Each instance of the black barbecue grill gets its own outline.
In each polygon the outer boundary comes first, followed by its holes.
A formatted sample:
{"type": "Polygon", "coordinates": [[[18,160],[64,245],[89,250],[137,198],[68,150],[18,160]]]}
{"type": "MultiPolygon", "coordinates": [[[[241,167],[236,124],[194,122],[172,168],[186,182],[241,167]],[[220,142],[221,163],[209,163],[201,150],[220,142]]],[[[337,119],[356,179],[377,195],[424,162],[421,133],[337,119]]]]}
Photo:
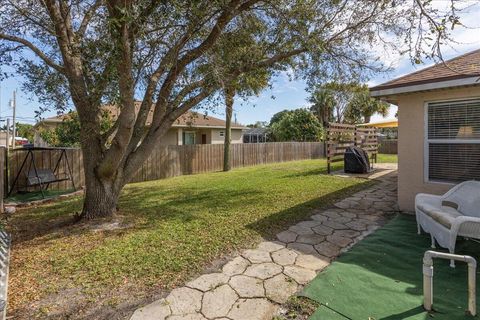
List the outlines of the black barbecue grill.
{"type": "Polygon", "coordinates": [[[368,173],[370,170],[370,165],[368,155],[366,151],[361,148],[357,147],[348,147],[345,152],[344,157],[344,169],[345,173],[368,173]]]}

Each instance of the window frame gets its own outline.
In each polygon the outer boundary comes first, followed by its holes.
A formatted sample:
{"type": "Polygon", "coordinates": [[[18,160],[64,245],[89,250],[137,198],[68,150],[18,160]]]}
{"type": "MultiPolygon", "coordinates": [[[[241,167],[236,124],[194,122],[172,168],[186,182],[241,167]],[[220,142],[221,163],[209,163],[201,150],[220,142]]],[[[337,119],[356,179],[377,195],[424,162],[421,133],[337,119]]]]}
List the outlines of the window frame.
{"type": "Polygon", "coordinates": [[[449,185],[453,185],[458,184],[450,181],[442,180],[430,179],[429,174],[429,158],[430,154],[429,149],[429,145],[433,143],[444,144],[480,144],[480,138],[476,139],[429,139],[428,117],[429,105],[436,103],[459,103],[463,102],[468,101],[480,100],[480,97],[470,97],[466,98],[458,98],[424,101],[424,150],[423,154],[424,158],[423,164],[424,174],[424,182],[429,183],[449,185]]]}
{"type": "Polygon", "coordinates": [[[195,145],[196,143],[196,132],[194,131],[183,131],[183,139],[182,144],[185,145],[195,145]],[[186,142],[186,135],[188,134],[192,134],[193,136],[193,144],[188,144],[184,143],[186,142]]]}

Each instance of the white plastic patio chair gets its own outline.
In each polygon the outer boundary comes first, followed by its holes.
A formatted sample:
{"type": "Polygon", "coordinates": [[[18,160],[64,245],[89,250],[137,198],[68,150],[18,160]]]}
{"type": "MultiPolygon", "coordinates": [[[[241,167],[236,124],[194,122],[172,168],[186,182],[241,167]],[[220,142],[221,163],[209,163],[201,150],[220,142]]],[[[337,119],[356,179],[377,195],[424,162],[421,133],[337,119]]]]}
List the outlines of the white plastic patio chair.
{"type": "MultiPolygon", "coordinates": [[[[480,181],[466,181],[455,186],[442,196],[426,194],[418,194],[415,199],[415,208],[418,231],[419,235],[422,229],[431,235],[432,244],[432,248],[435,248],[435,241],[442,247],[448,249],[450,253],[454,253],[457,236],[462,236],[468,238],[480,239],[480,181]]],[[[452,260],[450,265],[454,268],[454,261],[452,260]]]]}

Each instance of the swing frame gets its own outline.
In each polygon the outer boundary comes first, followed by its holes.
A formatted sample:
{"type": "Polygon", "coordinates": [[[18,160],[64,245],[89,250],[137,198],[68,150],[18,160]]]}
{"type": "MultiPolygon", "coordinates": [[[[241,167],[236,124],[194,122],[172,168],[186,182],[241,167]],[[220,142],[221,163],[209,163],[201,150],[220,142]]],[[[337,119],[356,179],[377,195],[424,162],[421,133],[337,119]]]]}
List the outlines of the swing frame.
{"type": "Polygon", "coordinates": [[[26,173],[27,179],[26,184],[26,188],[30,187],[39,186],[43,199],[45,199],[44,190],[45,192],[52,183],[70,180],[72,183],[74,191],[76,189],[66,150],[70,148],[37,147],[29,147],[27,148],[17,148],[12,151],[26,151],[27,153],[15,177],[11,187],[6,197],[10,196],[18,182],[21,173],[26,164],[28,158],[30,157],[30,161],[28,170],[26,173]],[[46,151],[49,150],[60,150],[60,155],[53,170],[51,169],[38,169],[37,165],[35,161],[34,151],[46,151]],[[68,170],[66,178],[58,178],[56,174],[62,160],[62,159],[66,162],[67,170],[68,170]]]}

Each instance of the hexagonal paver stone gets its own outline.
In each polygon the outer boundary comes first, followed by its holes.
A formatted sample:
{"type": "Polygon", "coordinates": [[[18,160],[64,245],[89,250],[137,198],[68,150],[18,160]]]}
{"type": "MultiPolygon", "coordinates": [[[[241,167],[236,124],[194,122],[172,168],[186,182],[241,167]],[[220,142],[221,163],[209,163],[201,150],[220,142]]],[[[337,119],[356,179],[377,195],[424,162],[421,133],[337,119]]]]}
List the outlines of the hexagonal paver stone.
{"type": "Polygon", "coordinates": [[[250,265],[249,261],[244,258],[240,256],[238,256],[231,261],[227,263],[223,266],[222,271],[225,275],[231,276],[243,273],[247,267],[249,265],[250,265]]]}
{"type": "Polygon", "coordinates": [[[276,308],[271,302],[264,298],[256,298],[254,299],[239,299],[232,308],[228,314],[228,318],[235,320],[271,320],[276,308]]]}
{"type": "Polygon", "coordinates": [[[367,229],[367,225],[365,223],[361,223],[357,221],[352,221],[344,224],[351,229],[355,230],[356,231],[363,231],[367,229]]]}
{"type": "Polygon", "coordinates": [[[337,218],[331,218],[331,221],[343,224],[347,222],[353,221],[351,220],[353,219],[346,217],[339,217],[337,218]]]}
{"type": "Polygon", "coordinates": [[[252,265],[248,267],[244,274],[248,276],[255,277],[263,280],[274,276],[282,272],[282,267],[279,265],[272,263],[261,263],[263,264],[258,264],[252,265]]]}
{"type": "Polygon", "coordinates": [[[327,241],[325,241],[315,246],[316,251],[321,255],[331,258],[336,256],[338,255],[341,248],[334,244],[327,241]]]}
{"type": "Polygon", "coordinates": [[[298,253],[303,254],[309,254],[316,253],[315,249],[314,249],[313,245],[295,242],[287,245],[287,248],[294,250],[298,253]]]}
{"type": "Polygon", "coordinates": [[[273,252],[281,249],[285,247],[284,245],[278,242],[270,241],[264,241],[259,244],[257,248],[259,250],[270,252],[273,252]]]}
{"type": "Polygon", "coordinates": [[[317,244],[325,240],[325,236],[320,235],[316,234],[312,234],[314,235],[303,235],[299,236],[296,242],[313,245],[317,244]]]}
{"type": "Polygon", "coordinates": [[[278,275],[265,281],[265,288],[267,297],[271,300],[281,304],[287,301],[287,299],[297,291],[298,287],[297,283],[291,279],[282,274],[278,275]]]}
{"type": "Polygon", "coordinates": [[[307,227],[303,227],[296,225],[289,227],[289,231],[295,232],[296,234],[301,235],[313,234],[314,233],[311,228],[307,227]]]}
{"type": "Polygon", "coordinates": [[[291,265],[295,263],[296,258],[298,254],[292,250],[284,248],[278,251],[272,253],[271,255],[274,262],[283,266],[287,265],[291,265]]]}
{"type": "Polygon", "coordinates": [[[228,285],[222,285],[214,290],[205,293],[204,296],[202,306],[202,312],[206,317],[211,318],[215,318],[222,317],[226,316],[229,311],[238,298],[238,296],[234,290],[228,285]]]}
{"type": "Polygon", "coordinates": [[[296,266],[286,266],[284,269],[284,274],[293,279],[298,283],[301,284],[306,284],[310,281],[316,276],[316,272],[312,270],[296,266]]]}
{"type": "Polygon", "coordinates": [[[337,211],[329,210],[325,210],[327,211],[323,212],[323,215],[328,217],[331,218],[339,218],[340,216],[338,212],[337,211]]]}
{"type": "Polygon", "coordinates": [[[360,235],[360,232],[353,230],[337,230],[332,234],[335,236],[339,236],[343,237],[354,238],[360,235]]]}
{"type": "Polygon", "coordinates": [[[265,291],[263,285],[263,281],[259,279],[243,275],[238,275],[230,278],[229,284],[236,292],[241,298],[245,298],[264,297],[265,295],[265,291]]]}
{"type": "Polygon", "coordinates": [[[271,262],[271,258],[269,252],[253,249],[249,249],[251,250],[246,250],[242,255],[243,257],[247,259],[252,263],[258,263],[271,262]]]}
{"type": "Polygon", "coordinates": [[[199,312],[201,308],[202,292],[197,290],[185,287],[181,287],[173,290],[171,292],[166,298],[166,300],[169,305],[173,315],[180,315],[199,312]]]}
{"type": "Polygon", "coordinates": [[[351,243],[352,243],[352,239],[350,238],[339,236],[333,235],[329,235],[331,236],[327,236],[327,241],[328,241],[341,247],[345,247],[351,243]]]}
{"type": "Polygon", "coordinates": [[[312,216],[311,215],[311,219],[315,220],[316,221],[324,221],[328,220],[328,217],[322,214],[316,214],[312,216]]]}
{"type": "MultiPolygon", "coordinates": [[[[169,320],[208,320],[203,315],[199,313],[194,313],[196,314],[177,315],[172,316],[167,319],[169,320]]],[[[158,318],[152,318],[156,320],[158,318]]]]}
{"type": "Polygon", "coordinates": [[[227,275],[220,273],[214,273],[210,274],[206,274],[201,276],[194,280],[187,283],[186,286],[192,288],[200,290],[204,292],[215,288],[227,282],[229,278],[227,275]]]}
{"type": "Polygon", "coordinates": [[[372,221],[365,219],[363,217],[359,219],[354,220],[356,221],[356,222],[365,224],[367,227],[371,225],[376,225],[376,223],[372,221]]]}
{"type": "Polygon", "coordinates": [[[167,318],[171,313],[170,308],[168,304],[165,299],[160,299],[150,304],[136,310],[130,319],[131,320],[149,320],[154,319],[163,320],[167,318]]]}
{"type": "Polygon", "coordinates": [[[323,225],[320,225],[311,229],[317,234],[320,235],[328,235],[332,234],[333,230],[333,229],[327,226],[323,225]]]}
{"type": "Polygon", "coordinates": [[[346,209],[350,208],[350,203],[344,200],[342,201],[334,204],[334,206],[335,206],[342,209],[346,209]]]}
{"type": "Polygon", "coordinates": [[[295,233],[291,231],[284,231],[277,234],[277,239],[282,242],[287,243],[295,241],[298,235],[295,233]]]}
{"type": "Polygon", "coordinates": [[[321,224],[320,223],[319,221],[310,220],[308,221],[304,221],[297,223],[297,226],[306,228],[310,228],[314,227],[321,224]]]}
{"type": "Polygon", "coordinates": [[[311,255],[299,255],[296,260],[295,265],[308,269],[317,271],[320,270],[324,269],[326,267],[330,264],[330,260],[326,257],[317,256],[311,255]]]}
{"type": "Polygon", "coordinates": [[[333,229],[340,230],[344,229],[348,229],[348,227],[343,224],[335,222],[336,221],[326,221],[322,222],[322,225],[329,227],[333,229]]]}
{"type": "Polygon", "coordinates": [[[347,218],[355,218],[356,216],[356,214],[352,212],[346,211],[341,211],[343,212],[339,212],[339,216],[340,215],[347,218]]]}

